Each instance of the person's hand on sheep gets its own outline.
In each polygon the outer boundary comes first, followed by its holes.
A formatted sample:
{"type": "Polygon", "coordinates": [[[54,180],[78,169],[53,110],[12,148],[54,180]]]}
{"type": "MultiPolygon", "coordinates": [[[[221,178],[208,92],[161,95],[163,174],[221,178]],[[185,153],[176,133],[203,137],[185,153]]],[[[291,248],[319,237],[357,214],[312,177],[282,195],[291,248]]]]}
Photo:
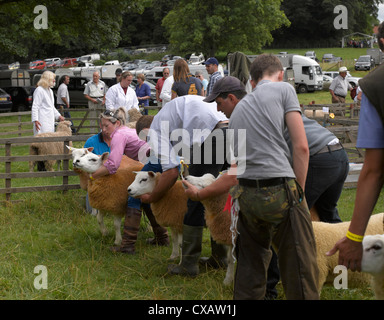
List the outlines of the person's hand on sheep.
{"type": "Polygon", "coordinates": [[[362,246],[362,242],[358,242],[350,240],[346,236],[338,241],[332,249],[326,253],[327,256],[331,256],[335,254],[339,251],[339,255],[338,264],[343,265],[353,271],[361,271],[361,265],[363,249],[362,246]]]}
{"type": "Polygon", "coordinates": [[[182,182],[185,188],[185,192],[188,197],[189,198],[194,201],[200,201],[199,194],[199,190],[198,188],[187,181],[186,180],[182,180],[182,182]]]}

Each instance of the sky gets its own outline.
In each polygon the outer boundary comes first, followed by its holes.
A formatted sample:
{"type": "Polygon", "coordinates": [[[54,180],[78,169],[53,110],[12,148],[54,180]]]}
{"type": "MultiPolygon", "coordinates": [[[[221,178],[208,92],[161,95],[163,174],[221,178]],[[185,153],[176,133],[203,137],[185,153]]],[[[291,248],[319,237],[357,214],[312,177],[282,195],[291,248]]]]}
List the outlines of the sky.
{"type": "Polygon", "coordinates": [[[380,22],[384,21],[384,4],[380,4],[379,7],[378,18],[380,22]]]}

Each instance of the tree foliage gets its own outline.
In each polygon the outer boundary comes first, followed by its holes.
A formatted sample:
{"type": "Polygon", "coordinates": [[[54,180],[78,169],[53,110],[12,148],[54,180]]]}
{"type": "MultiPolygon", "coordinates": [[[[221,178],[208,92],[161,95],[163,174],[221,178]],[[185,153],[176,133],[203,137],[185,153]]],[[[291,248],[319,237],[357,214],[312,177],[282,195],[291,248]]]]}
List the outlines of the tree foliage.
{"type": "Polygon", "coordinates": [[[282,47],[302,47],[306,46],[310,47],[319,46],[334,46],[339,45],[342,37],[355,32],[359,32],[367,34],[372,34],[372,27],[377,22],[378,4],[383,3],[383,0],[284,0],[281,7],[292,24],[288,27],[284,27],[273,33],[275,40],[274,45],[282,47]],[[334,22],[339,13],[334,13],[334,8],[338,5],[343,5],[347,8],[348,16],[348,29],[335,29],[334,22]]]}
{"type": "Polygon", "coordinates": [[[272,41],[271,31],[276,29],[283,25],[290,25],[284,13],[280,9],[281,0],[234,0],[230,1],[222,0],[209,1],[201,0],[180,0],[173,10],[172,9],[163,20],[163,25],[167,30],[169,37],[169,41],[172,46],[177,48],[182,52],[202,52],[212,57],[218,51],[227,51],[246,50],[259,51],[263,45],[272,41]]]}
{"type": "Polygon", "coordinates": [[[120,32],[123,14],[128,11],[139,13],[143,11],[145,6],[150,4],[152,0],[125,0],[117,2],[112,0],[74,0],[44,1],[38,0],[18,1],[2,0],[0,4],[0,52],[4,54],[30,58],[41,53],[54,46],[66,51],[76,50],[82,52],[98,51],[104,48],[116,48],[121,40],[120,32]],[[35,20],[38,16],[33,10],[38,5],[44,5],[47,9],[48,29],[36,29],[34,25],[35,20]]]}

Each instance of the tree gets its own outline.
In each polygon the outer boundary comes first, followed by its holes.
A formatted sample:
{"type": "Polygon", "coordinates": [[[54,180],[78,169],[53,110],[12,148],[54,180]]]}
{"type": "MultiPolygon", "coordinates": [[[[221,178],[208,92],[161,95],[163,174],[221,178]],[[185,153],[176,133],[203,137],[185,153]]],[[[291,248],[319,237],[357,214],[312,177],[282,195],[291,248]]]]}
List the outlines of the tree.
{"type": "Polygon", "coordinates": [[[192,52],[203,52],[209,56],[213,56],[219,51],[240,51],[250,50],[254,52],[259,52],[264,45],[273,41],[271,31],[276,29],[283,25],[289,25],[289,22],[285,15],[280,9],[281,0],[234,0],[230,1],[224,0],[207,1],[203,0],[180,0],[173,10],[172,9],[163,20],[163,25],[167,30],[169,37],[169,41],[173,48],[185,53],[192,52]]]}
{"type": "Polygon", "coordinates": [[[44,1],[38,0],[22,1],[2,0],[0,4],[0,51],[3,55],[29,58],[35,56],[48,48],[54,47],[69,50],[74,47],[79,52],[84,52],[116,47],[121,39],[120,32],[123,14],[128,11],[135,12],[142,12],[145,6],[150,4],[152,0],[127,0],[116,2],[112,0],[76,0],[44,1]],[[41,12],[33,13],[36,5],[41,5],[47,9],[47,29],[39,28],[39,21],[41,12]]]}
{"type": "Polygon", "coordinates": [[[273,45],[277,47],[311,47],[332,46],[339,45],[343,36],[355,32],[359,32],[367,34],[372,34],[372,27],[377,22],[378,4],[384,2],[383,0],[284,0],[281,7],[292,24],[288,27],[284,27],[272,33],[275,39],[273,45]],[[337,5],[342,5],[346,7],[348,15],[348,22],[347,29],[335,29],[334,25],[334,21],[338,14],[333,11],[337,5]]]}

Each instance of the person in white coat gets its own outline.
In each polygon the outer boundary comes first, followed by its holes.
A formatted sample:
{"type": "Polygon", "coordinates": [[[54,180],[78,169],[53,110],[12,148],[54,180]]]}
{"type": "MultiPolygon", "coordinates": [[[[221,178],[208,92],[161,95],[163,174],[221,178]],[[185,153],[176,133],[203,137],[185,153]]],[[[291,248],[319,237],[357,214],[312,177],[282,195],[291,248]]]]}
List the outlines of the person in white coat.
{"type": "Polygon", "coordinates": [[[128,110],[132,108],[139,110],[138,101],[135,91],[130,87],[133,77],[129,71],[126,71],[121,74],[120,82],[116,84],[109,88],[106,95],[106,101],[105,105],[107,110],[114,111],[118,110],[122,106],[125,110],[127,118],[128,120],[128,110]]]}
{"type": "Polygon", "coordinates": [[[172,93],[172,86],[174,82],[174,78],[173,75],[171,76],[169,76],[164,82],[160,95],[160,99],[162,99],[162,106],[164,107],[167,102],[171,101],[172,93]]]}
{"type": "Polygon", "coordinates": [[[33,96],[32,113],[32,118],[34,135],[37,135],[38,133],[51,132],[55,132],[55,120],[64,121],[65,119],[57,110],[55,107],[54,98],[53,92],[51,88],[55,86],[55,74],[49,71],[45,71],[42,75],[37,85],[38,86],[34,92],[33,96]]]}

